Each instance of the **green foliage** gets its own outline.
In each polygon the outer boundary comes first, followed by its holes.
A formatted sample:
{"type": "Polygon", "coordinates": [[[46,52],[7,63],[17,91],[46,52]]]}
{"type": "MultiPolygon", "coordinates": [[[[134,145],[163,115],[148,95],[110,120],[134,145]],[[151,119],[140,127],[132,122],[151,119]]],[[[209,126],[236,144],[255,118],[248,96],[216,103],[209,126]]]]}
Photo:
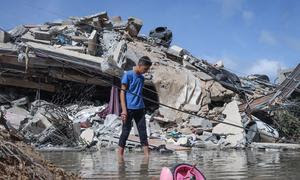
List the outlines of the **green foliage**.
{"type": "Polygon", "coordinates": [[[281,132],[282,133],[287,136],[292,140],[300,142],[300,106],[296,105],[297,106],[291,106],[287,108],[274,111],[275,118],[281,132]]]}

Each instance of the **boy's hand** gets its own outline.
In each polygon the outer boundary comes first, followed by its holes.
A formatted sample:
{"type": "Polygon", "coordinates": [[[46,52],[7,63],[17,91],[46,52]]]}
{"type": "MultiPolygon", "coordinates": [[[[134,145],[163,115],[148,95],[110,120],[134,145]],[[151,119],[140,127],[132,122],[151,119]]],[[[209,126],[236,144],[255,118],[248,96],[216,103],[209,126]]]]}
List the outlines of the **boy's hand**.
{"type": "Polygon", "coordinates": [[[122,122],[125,123],[127,119],[128,115],[127,112],[122,112],[121,115],[122,122]]]}

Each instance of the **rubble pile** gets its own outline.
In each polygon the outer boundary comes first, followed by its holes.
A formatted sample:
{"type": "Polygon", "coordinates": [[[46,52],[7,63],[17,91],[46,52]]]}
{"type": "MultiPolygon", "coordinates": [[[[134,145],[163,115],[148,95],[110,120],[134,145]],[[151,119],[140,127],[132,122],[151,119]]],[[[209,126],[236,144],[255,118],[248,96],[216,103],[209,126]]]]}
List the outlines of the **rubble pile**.
{"type": "MultiPolygon", "coordinates": [[[[110,88],[117,88],[120,84],[119,79],[124,71],[132,69],[140,57],[147,56],[152,60],[153,64],[149,72],[145,76],[145,86],[144,93],[147,110],[147,126],[150,145],[153,149],[167,145],[173,149],[181,147],[232,148],[244,147],[253,142],[282,142],[288,139],[294,143],[297,136],[287,136],[284,121],[277,121],[281,117],[277,112],[278,107],[299,107],[299,88],[300,64],[295,68],[286,79],[279,84],[271,83],[268,76],[256,74],[245,77],[239,77],[226,69],[221,61],[211,65],[206,60],[197,58],[185,49],[172,43],[173,32],[166,27],[157,27],[150,31],[149,36],[138,34],[144,22],[132,16],[125,20],[118,16],[110,18],[105,11],[91,16],[79,17],[72,17],[64,21],[52,23],[48,22],[42,25],[21,25],[8,32],[1,31],[0,36],[1,87],[0,101],[6,112],[6,118],[9,125],[17,131],[28,141],[40,148],[57,146],[70,147],[90,147],[94,145],[98,147],[109,147],[117,144],[121,128],[118,99],[112,94],[118,94],[118,89],[112,89],[110,99],[108,95],[110,88]]],[[[138,145],[135,136],[139,134],[133,130],[127,146],[134,147],[138,145]]],[[[292,115],[299,126],[299,113],[292,115]]]]}
{"type": "Polygon", "coordinates": [[[34,150],[31,146],[26,144],[19,139],[17,135],[12,131],[8,131],[1,127],[0,132],[0,164],[1,168],[0,169],[1,179],[62,179],[81,179],[77,175],[70,173],[65,172],[63,169],[55,167],[54,165],[44,160],[42,156],[34,150]]]}

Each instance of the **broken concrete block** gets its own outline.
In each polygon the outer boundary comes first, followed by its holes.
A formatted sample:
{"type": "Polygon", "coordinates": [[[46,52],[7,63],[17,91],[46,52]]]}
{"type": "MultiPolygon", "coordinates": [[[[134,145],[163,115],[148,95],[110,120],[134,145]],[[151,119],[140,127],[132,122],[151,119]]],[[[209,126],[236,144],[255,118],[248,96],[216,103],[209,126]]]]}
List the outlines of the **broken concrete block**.
{"type": "MultiPolygon", "coordinates": [[[[243,128],[239,128],[234,126],[220,123],[214,127],[212,132],[216,134],[223,134],[227,135],[226,140],[226,142],[230,143],[229,147],[236,147],[242,145],[245,141],[245,133],[243,128]]],[[[238,103],[237,101],[233,101],[226,105],[226,106],[223,112],[226,116],[224,122],[230,123],[238,126],[243,127],[242,122],[241,116],[239,112],[238,103]]]]}
{"type": "Polygon", "coordinates": [[[40,27],[40,31],[45,31],[45,32],[49,31],[50,27],[51,26],[45,25],[40,27]]]}
{"type": "Polygon", "coordinates": [[[88,42],[88,38],[87,38],[83,36],[71,36],[71,38],[73,41],[83,43],[88,42]]]}
{"type": "Polygon", "coordinates": [[[48,32],[41,31],[35,30],[33,30],[33,35],[35,39],[42,40],[51,40],[51,34],[48,32]]]}
{"type": "Polygon", "coordinates": [[[150,135],[154,137],[159,137],[161,133],[162,130],[160,126],[157,121],[150,121],[149,123],[149,127],[150,135]]]}
{"type": "Polygon", "coordinates": [[[79,138],[81,134],[79,133],[81,133],[80,130],[80,123],[78,122],[79,123],[74,123],[73,126],[73,133],[76,140],[79,140],[79,138]]]}
{"type": "Polygon", "coordinates": [[[191,129],[187,127],[185,127],[181,129],[178,129],[178,133],[179,132],[185,135],[189,135],[193,133],[191,129]]]}
{"type": "Polygon", "coordinates": [[[133,17],[129,17],[128,19],[128,23],[127,28],[126,28],[130,36],[131,35],[132,37],[136,37],[138,34],[143,25],[143,21],[137,18],[133,17]]]}
{"type": "Polygon", "coordinates": [[[126,57],[127,45],[125,40],[121,40],[116,47],[113,53],[113,59],[117,64],[119,68],[124,67],[124,66],[126,63],[126,57]]]}
{"type": "Polygon", "coordinates": [[[123,23],[122,20],[120,16],[112,16],[114,17],[110,17],[112,18],[110,19],[114,27],[116,27],[124,25],[124,21],[123,23]]]}
{"type": "Polygon", "coordinates": [[[81,133],[80,138],[81,138],[88,144],[89,144],[93,141],[94,135],[94,130],[92,128],[88,128],[86,129],[81,133]]]}
{"type": "Polygon", "coordinates": [[[96,115],[99,111],[100,112],[105,109],[105,106],[89,106],[85,108],[80,111],[77,112],[72,118],[73,122],[84,122],[88,120],[92,117],[96,115]]]}
{"type": "Polygon", "coordinates": [[[92,23],[94,27],[99,28],[103,27],[102,26],[101,19],[98,17],[96,17],[92,19],[92,23]]]}
{"type": "Polygon", "coordinates": [[[38,112],[28,121],[28,122],[24,127],[23,129],[22,127],[22,132],[33,134],[39,134],[51,127],[52,125],[48,120],[42,113],[38,112]]]}
{"type": "Polygon", "coordinates": [[[197,112],[201,109],[201,105],[189,104],[185,104],[183,108],[183,110],[191,112],[197,112]]]}
{"type": "Polygon", "coordinates": [[[22,121],[26,118],[30,116],[29,112],[26,110],[22,108],[15,106],[11,108],[6,110],[6,114],[5,117],[8,122],[16,129],[18,130],[20,126],[21,121],[22,121]]]}
{"type": "Polygon", "coordinates": [[[177,56],[182,57],[184,55],[185,51],[184,49],[176,45],[174,45],[170,47],[169,46],[168,51],[169,53],[174,55],[177,56]]]}
{"type": "Polygon", "coordinates": [[[25,97],[18,99],[11,102],[11,105],[14,106],[20,106],[25,105],[29,103],[29,98],[28,97],[25,97]]]}
{"type": "Polygon", "coordinates": [[[175,144],[176,145],[183,145],[183,146],[188,144],[188,138],[186,137],[182,137],[180,138],[179,138],[175,144]]]}
{"type": "Polygon", "coordinates": [[[172,138],[170,138],[166,140],[166,143],[171,144],[175,144],[177,142],[172,138]]]}
{"type": "Polygon", "coordinates": [[[198,71],[198,69],[190,63],[187,61],[183,61],[182,64],[183,62],[183,67],[185,67],[187,69],[195,71],[198,71]]]}
{"type": "Polygon", "coordinates": [[[22,25],[20,25],[14,28],[8,32],[12,37],[18,37],[23,35],[28,32],[28,28],[26,28],[22,25]]]}
{"type": "Polygon", "coordinates": [[[195,117],[197,116],[193,116],[189,118],[191,119],[190,120],[188,125],[196,128],[198,127],[202,127],[204,129],[211,129],[212,127],[212,123],[208,120],[203,118],[195,117]]]}
{"type": "Polygon", "coordinates": [[[62,46],[61,48],[68,50],[69,50],[81,53],[86,53],[86,48],[83,46],[62,46]]]}
{"type": "Polygon", "coordinates": [[[97,31],[95,30],[93,30],[89,38],[88,39],[88,53],[91,55],[96,55],[97,51],[96,52],[97,46],[97,31]]]}
{"type": "Polygon", "coordinates": [[[0,43],[6,43],[10,40],[10,36],[7,32],[0,30],[0,43]]]}
{"type": "Polygon", "coordinates": [[[29,32],[25,33],[22,37],[21,35],[21,40],[25,42],[29,42],[27,41],[39,43],[46,44],[50,45],[50,41],[48,40],[43,40],[35,39],[31,33],[29,32]]]}
{"type": "Polygon", "coordinates": [[[156,28],[150,31],[149,33],[149,37],[153,38],[155,41],[155,43],[161,45],[165,47],[169,47],[172,41],[172,39],[173,35],[171,30],[170,30],[166,27],[156,27],[156,28]]]}
{"type": "Polygon", "coordinates": [[[201,134],[198,138],[203,141],[206,141],[210,139],[213,135],[212,133],[205,131],[203,131],[202,136],[201,134]]]}
{"type": "Polygon", "coordinates": [[[278,131],[267,124],[261,121],[255,121],[257,126],[257,129],[259,133],[261,140],[261,142],[274,142],[272,143],[277,142],[275,141],[279,138],[279,134],[278,131]]]}

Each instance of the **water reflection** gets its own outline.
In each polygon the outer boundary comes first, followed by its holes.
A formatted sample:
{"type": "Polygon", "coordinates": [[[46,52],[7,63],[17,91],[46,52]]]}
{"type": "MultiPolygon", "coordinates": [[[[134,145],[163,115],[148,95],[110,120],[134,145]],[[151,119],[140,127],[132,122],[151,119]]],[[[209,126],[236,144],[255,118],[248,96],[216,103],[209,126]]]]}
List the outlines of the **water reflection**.
{"type": "Polygon", "coordinates": [[[164,166],[170,167],[178,163],[184,163],[197,164],[197,167],[202,170],[208,179],[293,179],[300,179],[300,152],[260,151],[242,151],[232,150],[224,151],[212,150],[208,151],[200,150],[195,150],[188,152],[179,152],[168,155],[156,153],[152,153],[149,158],[144,158],[143,153],[136,152],[126,153],[124,160],[119,160],[115,151],[102,151],[90,153],[85,152],[77,153],[76,152],[44,153],[44,156],[55,164],[67,170],[79,173],[86,178],[107,179],[105,178],[128,179],[151,179],[159,177],[160,170],[164,166]]]}

